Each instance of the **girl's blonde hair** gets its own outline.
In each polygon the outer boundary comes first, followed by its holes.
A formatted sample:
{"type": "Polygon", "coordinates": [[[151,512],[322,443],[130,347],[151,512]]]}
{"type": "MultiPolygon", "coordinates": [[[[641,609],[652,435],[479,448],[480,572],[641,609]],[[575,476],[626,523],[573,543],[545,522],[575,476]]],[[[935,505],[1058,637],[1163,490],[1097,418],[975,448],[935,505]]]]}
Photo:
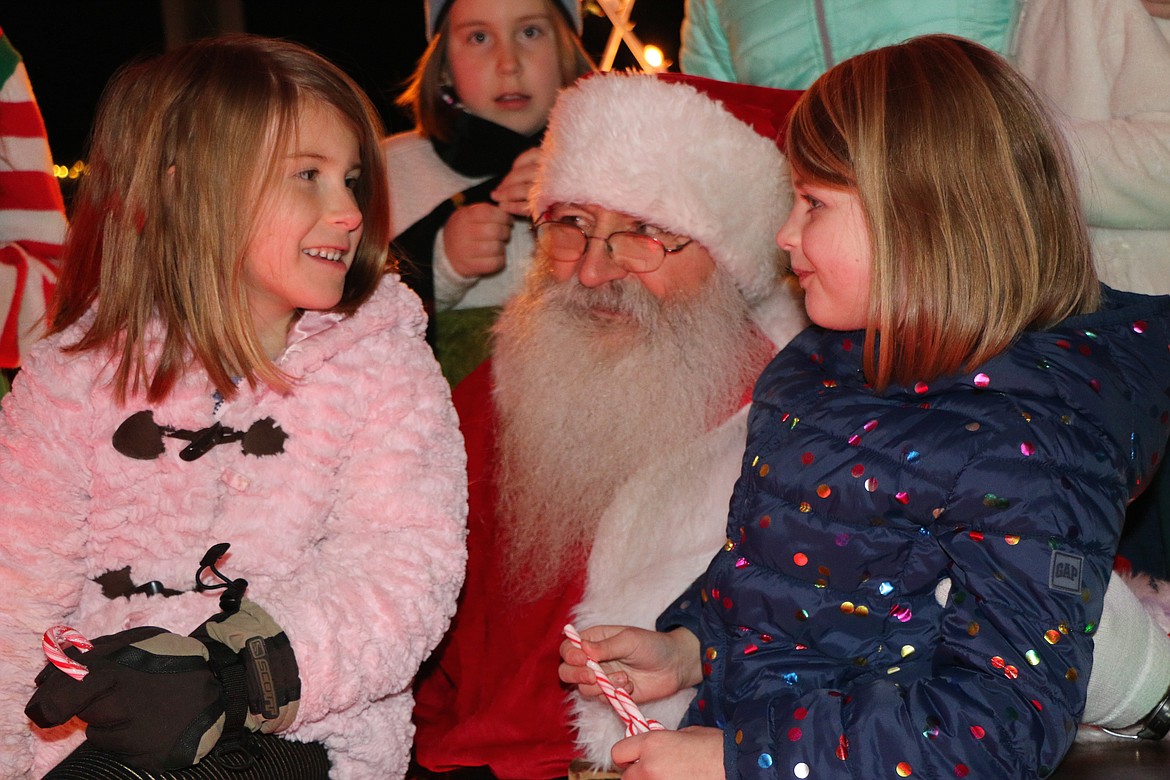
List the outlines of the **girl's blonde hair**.
{"type": "MultiPolygon", "coordinates": [[[[443,101],[443,89],[451,90],[447,53],[450,25],[450,14],[446,14],[407,82],[403,93],[395,100],[399,106],[408,110],[415,119],[417,130],[425,137],[448,143],[453,140],[456,110],[443,101]]],[[[595,68],[581,41],[556,0],[542,0],[553,22],[562,86],[567,86],[595,68]]]]}
{"type": "Polygon", "coordinates": [[[115,360],[114,391],[119,402],[144,387],[148,402],[163,400],[192,360],[197,361],[224,397],[235,394],[234,376],[288,390],[289,380],[264,353],[252,323],[242,268],[263,195],[276,183],[276,165],[294,134],[298,113],[308,101],[318,101],[335,109],[357,134],[362,172],[354,192],[365,226],[339,303],[332,311],[350,314],[371,295],[385,270],[389,235],[389,204],[379,140],[383,133],[380,119],[363,91],[337,67],[298,44],[248,35],[232,35],[190,43],[158,57],[127,66],[114,76],[102,97],[90,142],[89,172],[78,189],[50,320],[50,332],[63,332],[96,303],[96,315],[80,340],[65,350],[110,349],[115,360]],[[156,358],[147,359],[146,341],[155,339],[152,321],[162,324],[156,358]]]}
{"type": "Polygon", "coordinates": [[[793,174],[811,184],[857,192],[868,223],[873,253],[864,367],[867,379],[879,389],[968,370],[1002,351],[1025,330],[1046,328],[1071,315],[1096,310],[1100,292],[1067,151],[1039,98],[1003,58],[976,43],[949,36],[931,35],[856,56],[822,75],[800,100],[791,117],[786,146],[793,174]]]}

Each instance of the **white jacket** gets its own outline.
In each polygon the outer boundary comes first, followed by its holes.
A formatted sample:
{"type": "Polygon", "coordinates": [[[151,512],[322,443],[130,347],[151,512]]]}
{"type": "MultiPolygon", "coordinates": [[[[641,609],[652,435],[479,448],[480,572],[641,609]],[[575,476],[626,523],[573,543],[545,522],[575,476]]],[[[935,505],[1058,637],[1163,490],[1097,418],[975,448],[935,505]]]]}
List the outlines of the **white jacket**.
{"type": "Polygon", "coordinates": [[[1014,46],[1016,65],[1049,101],[1067,131],[1102,280],[1113,287],[1147,293],[1170,294],[1170,40],[1166,37],[1167,27],[1152,18],[1138,0],[1028,0],[1021,10],[1014,46]]]}
{"type": "MultiPolygon", "coordinates": [[[[469,178],[453,170],[440,159],[430,141],[412,129],[383,139],[382,148],[388,173],[391,208],[392,234],[396,237],[452,196],[484,181],[487,177],[469,178]]],[[[531,262],[534,244],[527,220],[516,219],[505,252],[505,265],[499,272],[479,277],[464,277],[454,270],[445,253],[442,228],[437,232],[433,250],[433,267],[435,304],[438,311],[469,308],[499,306],[518,289],[531,262]]]]}

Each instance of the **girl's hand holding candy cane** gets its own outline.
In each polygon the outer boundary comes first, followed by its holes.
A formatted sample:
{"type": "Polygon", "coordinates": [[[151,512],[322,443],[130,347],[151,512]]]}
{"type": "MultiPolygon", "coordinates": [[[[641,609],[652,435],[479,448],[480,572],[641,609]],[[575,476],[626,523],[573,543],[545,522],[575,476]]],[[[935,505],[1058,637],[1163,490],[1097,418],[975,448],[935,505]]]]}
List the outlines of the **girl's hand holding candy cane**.
{"type": "Polygon", "coordinates": [[[635,702],[651,701],[666,697],[679,690],[698,684],[701,679],[701,662],[698,639],[689,631],[681,628],[665,634],[630,626],[592,626],[581,631],[582,647],[578,648],[571,640],[565,639],[560,648],[562,662],[558,671],[561,681],[577,687],[583,697],[597,697],[605,695],[598,683],[596,673],[587,666],[589,658],[606,667],[605,673],[614,687],[623,691],[635,702]]]}
{"type": "Polygon", "coordinates": [[[722,780],[726,778],[723,756],[724,736],[722,730],[716,728],[692,726],[676,731],[654,731],[626,738],[616,743],[611,750],[611,761],[621,772],[622,780],[676,780],[681,777],[690,780],[722,780]]]}
{"type": "MultiPolygon", "coordinates": [[[[641,712],[627,692],[623,689],[615,688],[600,665],[588,657],[585,664],[595,675],[597,683],[604,695],[626,727],[626,736],[632,736],[654,730],[661,730],[665,728],[658,721],[647,719],[641,712]]],[[[563,628],[564,634],[575,647],[581,648],[581,638],[573,626],[569,624],[563,628]]]]}
{"type": "Polygon", "coordinates": [[[572,625],[564,627],[568,638],[561,646],[560,679],[576,686],[583,696],[606,696],[627,725],[627,737],[612,747],[612,760],[622,771],[623,780],[650,780],[685,777],[695,780],[724,780],[723,732],[716,728],[692,727],[678,731],[663,730],[661,725],[645,719],[631,702],[657,699],[698,683],[701,677],[699,644],[694,634],[684,629],[663,633],[630,627],[597,626],[584,630],[579,640],[572,625]],[[612,671],[602,670],[596,661],[605,661],[612,671]]]}

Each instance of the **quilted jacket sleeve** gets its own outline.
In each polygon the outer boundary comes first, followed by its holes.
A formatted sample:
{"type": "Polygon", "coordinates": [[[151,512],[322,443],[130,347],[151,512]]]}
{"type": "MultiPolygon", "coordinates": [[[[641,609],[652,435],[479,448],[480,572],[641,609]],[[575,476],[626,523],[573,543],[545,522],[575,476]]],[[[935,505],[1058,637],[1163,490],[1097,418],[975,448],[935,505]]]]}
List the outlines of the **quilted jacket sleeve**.
{"type": "Polygon", "coordinates": [[[737,81],[730,53],[720,20],[716,2],[712,0],[686,0],[684,21],[681,30],[680,64],[684,73],[731,82],[737,81]]]}
{"type": "MultiPolygon", "coordinates": [[[[1045,774],[1057,765],[1072,742],[1092,661],[1092,632],[1099,615],[1112,557],[1111,546],[1077,534],[1082,518],[1108,516],[1114,500],[1086,482],[1087,474],[1069,474],[1075,487],[1063,487],[1058,473],[1030,472],[1027,489],[992,495],[985,486],[1005,484],[1004,475],[1020,464],[993,451],[963,468],[952,493],[958,498],[944,509],[949,522],[900,533],[877,533],[863,543],[865,558],[876,565],[893,560],[909,571],[932,559],[938,562],[941,588],[917,587],[886,569],[891,598],[868,600],[869,616],[857,609],[848,619],[884,623],[872,647],[855,647],[854,671],[843,670],[833,685],[804,685],[806,669],[777,668],[767,684],[771,693],[739,702],[725,729],[729,778],[775,777],[773,765],[784,761],[782,775],[806,765],[815,777],[958,776],[1019,777],[1045,774]],[[919,622],[937,626],[937,635],[924,633],[919,622]],[[1070,500],[1049,501],[1052,494],[1067,494],[1070,500]],[[1051,589],[1050,573],[1065,591],[1051,589]]],[[[862,599],[847,595],[840,605],[839,620],[862,599]]],[[[821,653],[835,630],[821,626],[821,653]]],[[[753,647],[721,646],[718,652],[745,653],[753,647]]],[[[831,587],[844,572],[835,564],[828,578],[831,587]]],[[[831,608],[810,609],[809,623],[831,608]]],[[[734,568],[733,553],[724,555],[723,567],[734,568]]],[[[777,610],[793,602],[776,599],[777,610]]],[[[827,664],[848,660],[823,657],[827,664]]],[[[720,583],[717,568],[710,582],[720,583]]]]}
{"type": "Polygon", "coordinates": [[[685,628],[698,636],[701,616],[702,590],[704,576],[701,575],[695,582],[658,617],[655,626],[656,630],[662,632],[668,632],[676,628],[685,628]]]}

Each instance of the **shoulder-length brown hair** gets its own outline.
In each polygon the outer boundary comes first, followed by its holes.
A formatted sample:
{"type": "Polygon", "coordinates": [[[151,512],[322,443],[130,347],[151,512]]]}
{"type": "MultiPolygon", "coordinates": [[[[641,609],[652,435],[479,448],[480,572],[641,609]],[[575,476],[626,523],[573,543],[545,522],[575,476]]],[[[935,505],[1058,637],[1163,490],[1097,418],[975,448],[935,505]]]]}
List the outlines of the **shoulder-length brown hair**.
{"type": "Polygon", "coordinates": [[[868,223],[873,253],[864,367],[867,379],[881,390],[892,381],[907,384],[969,369],[1002,351],[1025,330],[1046,328],[1071,315],[1096,310],[1101,295],[1065,145],[1035,93],[1002,57],[975,43],[951,36],[931,35],[856,56],[819,77],[795,107],[787,133],[787,153],[794,173],[814,184],[857,192],[868,223]]]}
{"type": "MultiPolygon", "coordinates": [[[[446,14],[420,59],[402,94],[397,98],[396,103],[409,111],[415,120],[417,129],[423,136],[445,142],[453,140],[455,112],[442,100],[442,88],[449,83],[447,56],[450,22],[450,14],[446,14]]],[[[594,70],[594,66],[581,41],[555,0],[544,0],[544,5],[553,22],[562,87],[570,85],[579,77],[594,70]]]]}
{"type": "Polygon", "coordinates": [[[90,143],[89,172],[79,187],[50,320],[50,332],[64,331],[96,303],[96,316],[80,340],[66,350],[110,349],[115,359],[114,392],[119,401],[144,387],[148,401],[163,400],[193,358],[225,397],[235,394],[234,376],[288,390],[289,380],[264,353],[253,326],[241,269],[263,195],[275,182],[276,164],[295,130],[296,116],[306,101],[319,101],[334,108],[357,134],[362,172],[354,191],[363,219],[363,234],[335,311],[350,314],[371,295],[384,271],[389,237],[389,210],[383,158],[377,145],[382,134],[381,120],[360,88],[336,66],[296,43],[245,35],[234,35],[199,41],[124,68],[111,80],[101,100],[90,143]],[[162,324],[162,346],[148,366],[145,342],[151,321],[162,324]]]}

